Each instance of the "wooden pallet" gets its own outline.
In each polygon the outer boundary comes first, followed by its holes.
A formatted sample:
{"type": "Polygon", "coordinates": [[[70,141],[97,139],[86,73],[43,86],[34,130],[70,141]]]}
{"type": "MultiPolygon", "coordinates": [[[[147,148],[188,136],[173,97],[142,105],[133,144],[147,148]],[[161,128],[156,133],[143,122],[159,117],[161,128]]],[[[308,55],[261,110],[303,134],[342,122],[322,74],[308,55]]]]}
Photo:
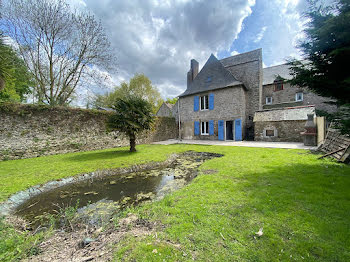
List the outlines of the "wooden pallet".
{"type": "Polygon", "coordinates": [[[337,130],[330,127],[328,130],[326,138],[321,148],[320,148],[322,152],[326,153],[325,156],[330,156],[338,160],[338,161],[345,162],[349,160],[349,153],[348,153],[350,145],[350,137],[345,135],[343,135],[337,130]]]}

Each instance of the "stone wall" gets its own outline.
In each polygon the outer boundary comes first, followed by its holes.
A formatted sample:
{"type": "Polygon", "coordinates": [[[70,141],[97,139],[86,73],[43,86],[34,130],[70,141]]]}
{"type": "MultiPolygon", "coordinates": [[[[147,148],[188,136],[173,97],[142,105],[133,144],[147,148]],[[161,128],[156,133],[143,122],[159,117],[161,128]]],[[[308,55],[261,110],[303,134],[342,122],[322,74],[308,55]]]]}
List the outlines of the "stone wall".
{"type": "Polygon", "coordinates": [[[299,134],[304,131],[304,127],[307,120],[293,120],[289,121],[285,120],[283,121],[276,121],[256,122],[254,127],[255,135],[255,141],[260,141],[283,142],[303,142],[303,137],[299,134]],[[266,130],[274,130],[275,136],[266,136],[266,130]]]}
{"type": "MultiPolygon", "coordinates": [[[[127,146],[129,142],[127,137],[121,133],[117,132],[107,132],[105,122],[111,112],[70,108],[66,107],[54,107],[31,105],[9,104],[0,104],[0,160],[26,158],[71,152],[93,150],[123,146],[127,146]]],[[[178,131],[176,123],[174,118],[161,117],[163,118],[156,118],[153,129],[138,135],[137,144],[147,143],[164,140],[177,137],[178,131]]]]}

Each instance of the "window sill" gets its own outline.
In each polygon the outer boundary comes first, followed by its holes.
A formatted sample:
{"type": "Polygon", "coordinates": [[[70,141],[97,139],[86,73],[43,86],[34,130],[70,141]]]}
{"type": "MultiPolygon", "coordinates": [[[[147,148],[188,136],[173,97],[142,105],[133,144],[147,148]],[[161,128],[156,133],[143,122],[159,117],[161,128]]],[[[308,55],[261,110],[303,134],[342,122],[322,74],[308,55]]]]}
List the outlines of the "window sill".
{"type": "Polygon", "coordinates": [[[208,111],[210,109],[200,109],[200,111],[208,111]]]}
{"type": "Polygon", "coordinates": [[[209,136],[209,133],[205,134],[200,134],[204,136],[209,136]]]}

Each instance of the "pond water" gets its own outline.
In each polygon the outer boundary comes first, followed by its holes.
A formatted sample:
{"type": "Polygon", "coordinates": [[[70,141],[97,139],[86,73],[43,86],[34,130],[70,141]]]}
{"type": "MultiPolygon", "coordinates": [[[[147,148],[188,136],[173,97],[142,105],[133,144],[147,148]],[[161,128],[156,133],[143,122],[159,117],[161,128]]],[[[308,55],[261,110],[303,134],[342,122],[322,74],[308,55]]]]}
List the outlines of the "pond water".
{"type": "Polygon", "coordinates": [[[15,214],[20,216],[33,223],[38,216],[45,214],[55,214],[61,207],[73,206],[77,205],[80,208],[103,200],[118,202],[124,205],[137,204],[145,200],[161,198],[166,194],[180,188],[192,180],[197,174],[198,167],[206,160],[222,156],[217,154],[190,151],[181,155],[168,167],[161,169],[148,170],[134,173],[124,174],[113,173],[103,177],[90,179],[70,184],[45,192],[33,197],[18,207],[15,214]]]}

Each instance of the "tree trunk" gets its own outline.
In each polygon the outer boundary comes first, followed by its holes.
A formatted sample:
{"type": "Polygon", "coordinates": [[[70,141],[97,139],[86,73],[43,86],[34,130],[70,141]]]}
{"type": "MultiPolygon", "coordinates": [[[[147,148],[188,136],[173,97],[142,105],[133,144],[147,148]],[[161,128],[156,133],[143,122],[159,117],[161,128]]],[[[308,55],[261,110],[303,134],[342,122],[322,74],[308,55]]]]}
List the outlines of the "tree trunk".
{"type": "Polygon", "coordinates": [[[0,92],[4,87],[5,89],[5,82],[0,76],[0,92]]]}
{"type": "Polygon", "coordinates": [[[130,152],[136,152],[136,139],[135,134],[131,134],[129,135],[130,143],[130,152]]]}

